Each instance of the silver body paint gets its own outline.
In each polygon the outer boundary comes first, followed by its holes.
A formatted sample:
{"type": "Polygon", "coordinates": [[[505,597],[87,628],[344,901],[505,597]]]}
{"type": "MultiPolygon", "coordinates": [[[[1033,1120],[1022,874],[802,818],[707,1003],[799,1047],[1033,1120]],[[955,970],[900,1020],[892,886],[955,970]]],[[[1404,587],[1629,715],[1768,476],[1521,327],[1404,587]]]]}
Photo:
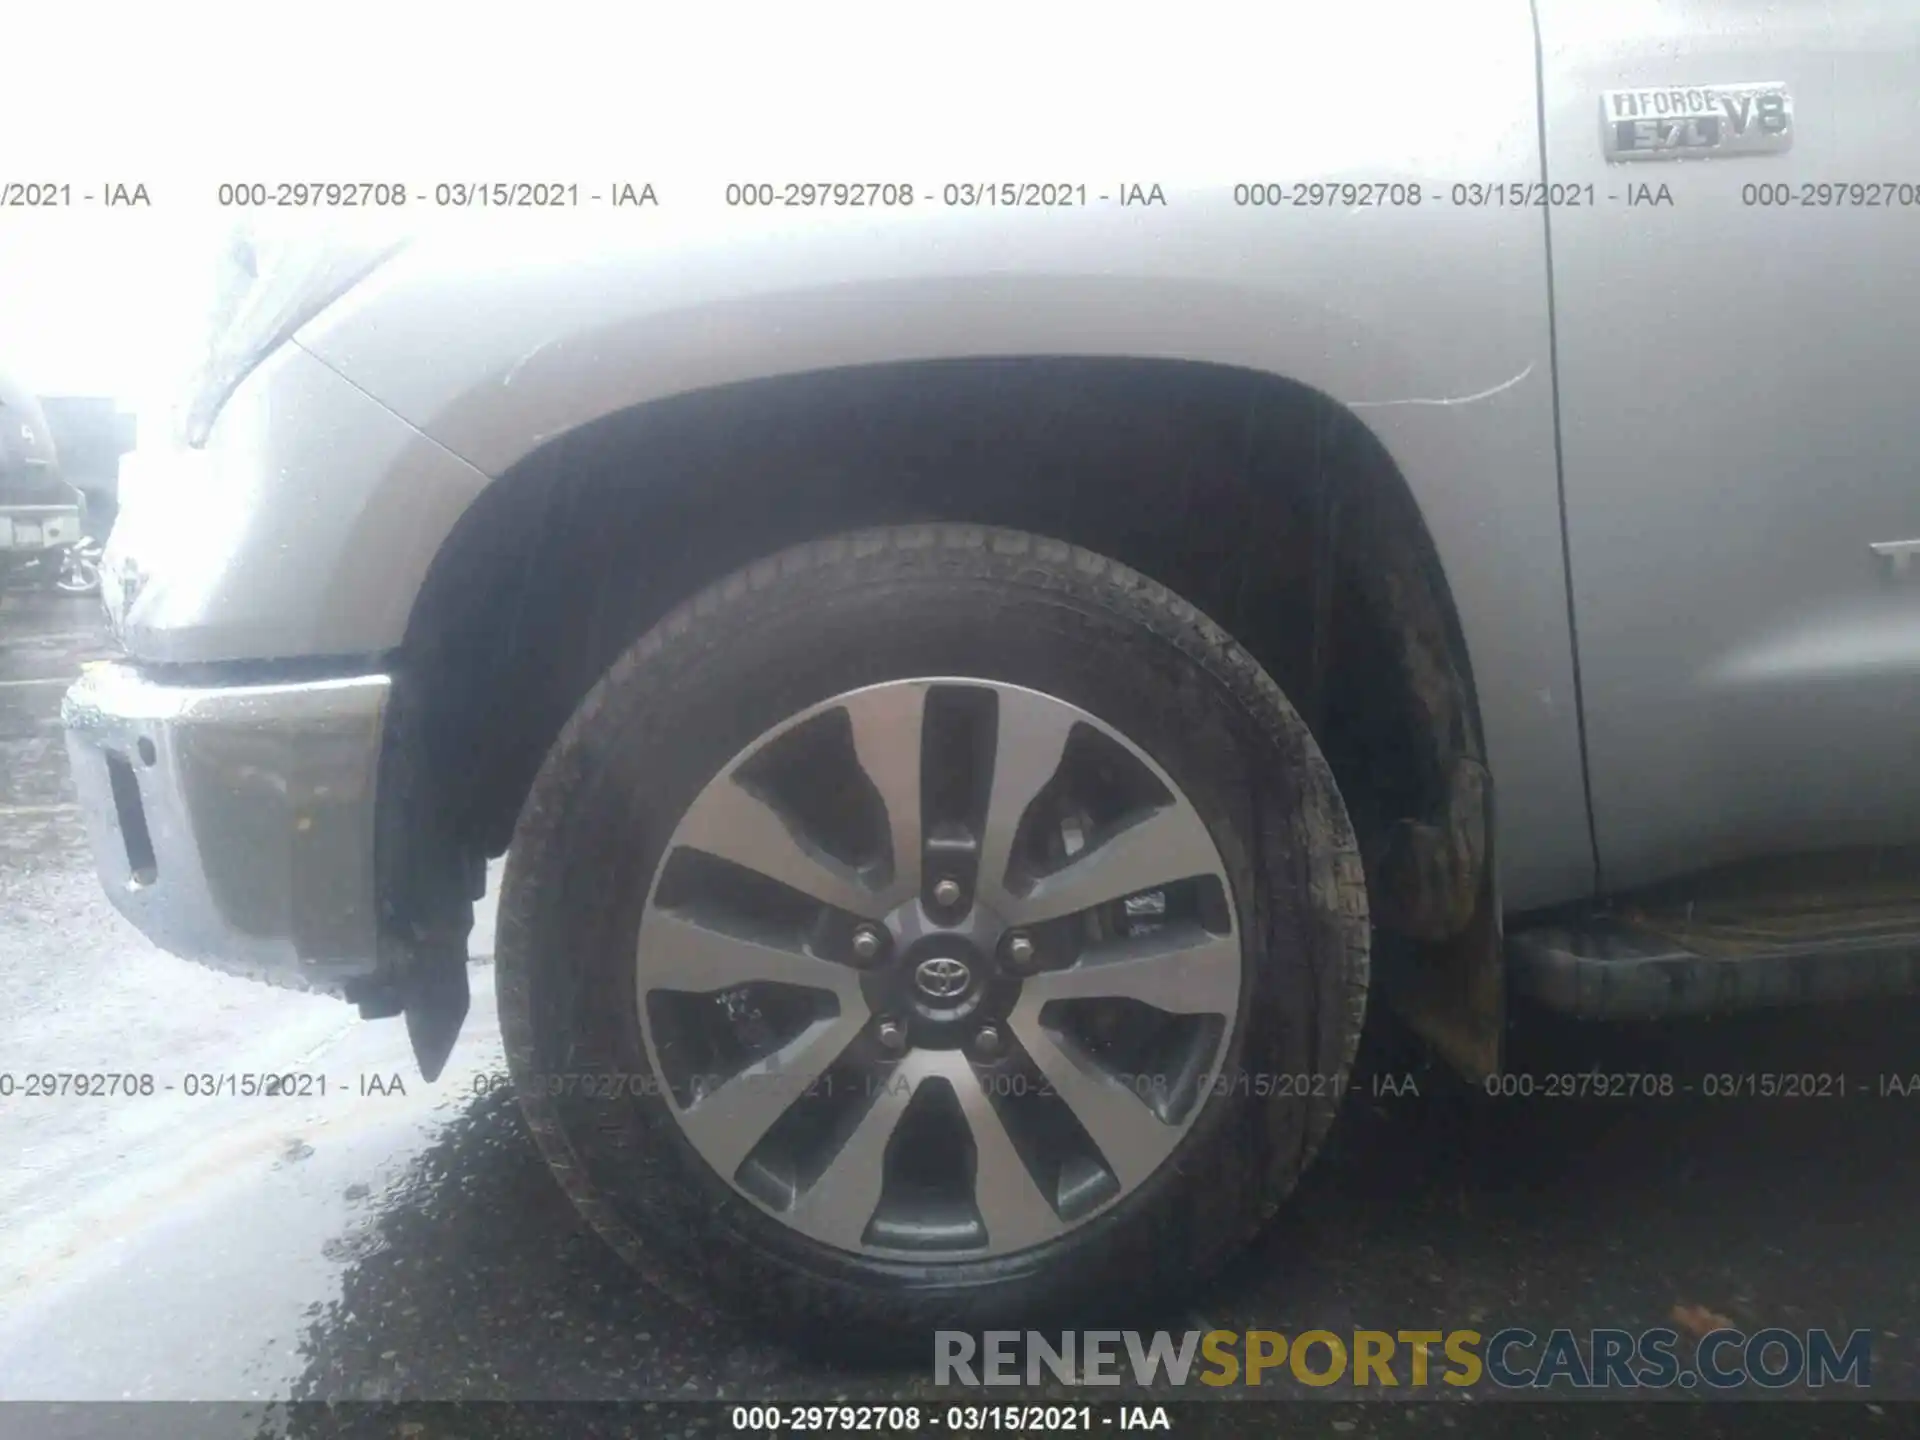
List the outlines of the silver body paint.
{"type": "Polygon", "coordinates": [[[1349,6],[1348,41],[1277,62],[1271,160],[1254,173],[1164,176],[1168,211],[729,213],[714,221],[665,209],[636,222],[448,227],[424,236],[306,326],[238,387],[201,452],[146,452],[150,506],[129,503],[108,569],[143,581],[109,596],[131,655],[153,663],[362,656],[370,673],[399,642],[422,579],[454,522],[485,487],[545,440],[612,412],[714,385],[821,369],[939,358],[1030,354],[1170,358],[1245,367],[1312,386],[1355,409],[1402,469],[1433,537],[1465,632],[1497,791],[1499,886],[1508,909],[1542,906],[1685,869],[1740,854],[1916,837],[1920,791],[1912,718],[1920,701],[1920,599],[1870,547],[1920,534],[1913,375],[1919,370],[1920,210],[1793,210],[1742,205],[1744,182],[1920,178],[1920,14],[1891,5],[1578,4],[1518,2],[1392,10],[1395,44],[1380,45],[1381,6],[1349,6]],[[1779,83],[1793,95],[1792,145],[1734,159],[1608,165],[1597,120],[1607,91],[1779,83]],[[1596,206],[1320,208],[1307,221],[1230,202],[1233,180],[1473,182],[1593,183],[1596,206]],[[1591,844],[1576,686],[1576,627],[1599,851],[1591,844]],[[208,524],[170,534],[160,512],[191,493],[208,524]],[[1674,207],[1615,204],[1630,182],[1672,186],[1674,207]],[[1351,123],[1321,123],[1342,96],[1359,95],[1351,123]]]}
{"type": "Polygon", "coordinates": [[[1789,3],[1761,7],[1541,0],[1549,171],[1557,178],[1620,190],[1631,183],[1668,184],[1673,206],[1555,212],[1552,239],[1567,517],[1594,817],[1605,884],[1615,889],[1758,854],[1817,851],[1920,840],[1920,589],[1877,557],[1873,546],[1920,536],[1920,208],[1746,205],[1744,186],[1920,179],[1920,12],[1905,4],[1789,3]],[[1792,150],[1729,160],[1607,167],[1593,142],[1594,95],[1604,88],[1755,79],[1784,81],[1794,100],[1792,150]]]}

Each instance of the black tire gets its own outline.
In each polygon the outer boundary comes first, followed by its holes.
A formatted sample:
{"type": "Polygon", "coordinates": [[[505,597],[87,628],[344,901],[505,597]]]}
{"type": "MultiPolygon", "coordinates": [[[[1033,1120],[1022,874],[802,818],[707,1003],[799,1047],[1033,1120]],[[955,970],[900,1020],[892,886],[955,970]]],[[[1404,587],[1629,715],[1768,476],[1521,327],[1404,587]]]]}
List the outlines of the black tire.
{"type": "Polygon", "coordinates": [[[902,1342],[939,1326],[977,1330],[1079,1314],[1133,1313],[1197,1284],[1241,1248],[1292,1189],[1331,1123],[1360,1034],[1368,980],[1368,907],[1358,850],[1334,778],[1302,720],[1261,666],[1191,605],[1127,568],[1072,546],[1017,533],[944,523],[871,531],[801,545],[734,573],[675,610],[631,648],[585,698],[547,757],[521,813],[508,861],[499,918],[496,984],[508,1059],[532,1131],[559,1181],[592,1227],[654,1284],[695,1308],[718,1300],[750,1318],[803,1338],[902,1342]],[[635,935],[661,849],[700,787],[757,736],[803,708],[865,684],[924,674],[977,676],[1046,691],[1104,719],[1154,757],[1199,809],[1233,878],[1249,980],[1222,1077],[1170,1161],[1122,1202],[1054,1242],[996,1259],[928,1266],[862,1257],[814,1243],[769,1217],[714,1174],[688,1142],[653,1082],[611,1099],[607,1087],[542,1077],[651,1075],[636,1008],[635,935]]]}

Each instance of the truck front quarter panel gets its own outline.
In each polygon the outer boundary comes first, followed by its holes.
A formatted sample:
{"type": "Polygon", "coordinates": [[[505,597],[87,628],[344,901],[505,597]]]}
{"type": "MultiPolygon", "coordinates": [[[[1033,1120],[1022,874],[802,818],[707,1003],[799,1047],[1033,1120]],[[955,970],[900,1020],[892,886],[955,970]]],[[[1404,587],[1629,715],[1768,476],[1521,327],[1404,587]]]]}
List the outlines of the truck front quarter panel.
{"type": "Polygon", "coordinates": [[[132,608],[126,633],[137,654],[178,660],[386,653],[401,645],[413,596],[466,502],[537,448],[598,418],[692,391],[785,375],[928,360],[1042,355],[1199,361],[1282,377],[1344,403],[1372,430],[1407,480],[1434,542],[1466,640],[1499,798],[1501,885],[1509,905],[1546,903],[1586,891],[1593,873],[1584,815],[1555,468],[1544,217],[1539,209],[1454,204],[1455,184],[1541,179],[1532,23],[1525,5],[1495,5],[1464,13],[1391,12],[1402,42],[1383,47],[1374,6],[1314,22],[1328,33],[1275,65],[1273,128],[1235,156],[1200,157],[1184,175],[1138,176],[1164,193],[1165,205],[1119,205],[1123,177],[1088,177],[1089,204],[1047,211],[949,208],[936,176],[901,210],[772,212],[723,207],[719,195],[663,194],[659,209],[549,224],[438,225],[311,323],[233,398],[209,449],[278,437],[296,422],[282,406],[249,408],[278,370],[299,371],[313,441],[242,487],[201,545],[203,578],[179,577],[132,608]],[[1301,188],[1343,181],[1380,188],[1300,206],[1236,204],[1236,184],[1301,188]]]}
{"type": "Polygon", "coordinates": [[[203,448],[142,447],[124,462],[122,509],[106,556],[106,599],[128,653],[149,665],[263,660],[351,660],[378,656],[398,643],[416,587],[444,536],[485,484],[487,478],[294,344],[271,355],[229,398],[203,448]]]}

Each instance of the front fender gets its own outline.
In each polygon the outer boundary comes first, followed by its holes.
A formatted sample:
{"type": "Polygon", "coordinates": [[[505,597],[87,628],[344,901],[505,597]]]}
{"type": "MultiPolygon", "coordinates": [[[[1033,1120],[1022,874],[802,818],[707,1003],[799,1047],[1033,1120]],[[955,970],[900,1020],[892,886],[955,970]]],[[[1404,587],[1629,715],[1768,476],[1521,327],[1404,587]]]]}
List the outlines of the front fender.
{"type": "MultiPolygon", "coordinates": [[[[618,245],[594,227],[520,243],[420,244],[300,336],[301,345],[484,475],[499,477],[540,444],[608,414],[709,387],[826,369],[969,357],[1040,355],[1186,360],[1241,367],[1305,384],[1346,404],[1372,429],[1409,483],[1448,579],[1473,666],[1491,767],[1503,785],[1502,883],[1513,904],[1544,903],[1582,890],[1592,874],[1583,811],[1555,471],[1543,234],[1538,212],[1414,207],[1278,217],[1234,205],[1230,189],[1169,194],[1169,209],[1028,216],[952,214],[822,219],[795,229],[760,219],[618,245]]],[[[1536,165],[1529,127],[1504,147],[1536,165]]]]}
{"type": "Polygon", "coordinates": [[[451,216],[301,331],[280,368],[321,368],[380,416],[385,455],[294,467],[308,489],[245,519],[247,553],[285,556],[278,567],[249,562],[246,587],[207,585],[234,615],[202,614],[166,644],[173,658],[245,658],[329,651],[379,655],[400,645],[412,599],[465,502],[543,443],[603,416],[704,388],[824,369],[967,357],[1046,355],[1188,360],[1241,367],[1307,385],[1353,408],[1405,475],[1439,554],[1472,661],[1490,766],[1501,786],[1502,889],[1519,906],[1582,891],[1590,877],[1580,772],[1554,458],[1544,211],[1452,205],[1454,182],[1540,178],[1533,28],[1525,4],[1472,7],[1357,7],[1348,21],[1316,8],[1316,43],[1275,62],[1271,130],[1235,139],[1255,160],[1202,156],[1159,179],[1165,206],[1118,205],[1122,177],[1087,177],[1091,204],[1064,210],[970,210],[943,206],[943,176],[929,176],[903,210],[769,211],[725,207],[723,175],[681,190],[663,182],[660,207],[584,218],[505,217],[481,227],[451,216]],[[1308,207],[1236,205],[1234,182],[1418,184],[1422,203],[1354,191],[1308,207]],[[1380,44],[1384,16],[1406,43],[1380,44]]]}

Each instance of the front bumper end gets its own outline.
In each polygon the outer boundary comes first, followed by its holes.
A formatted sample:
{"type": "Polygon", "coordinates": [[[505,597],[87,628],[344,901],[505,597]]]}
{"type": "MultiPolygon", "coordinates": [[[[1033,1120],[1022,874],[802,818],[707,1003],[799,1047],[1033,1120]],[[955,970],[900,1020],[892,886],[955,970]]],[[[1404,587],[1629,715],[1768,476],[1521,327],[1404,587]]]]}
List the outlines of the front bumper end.
{"type": "Polygon", "coordinates": [[[148,679],[126,664],[90,666],[65,697],[63,712],[72,770],[102,883],[116,907],[160,947],[231,973],[292,988],[350,996],[378,973],[374,852],[376,776],[391,681],[384,675],[267,684],[175,685],[148,679]]]}

